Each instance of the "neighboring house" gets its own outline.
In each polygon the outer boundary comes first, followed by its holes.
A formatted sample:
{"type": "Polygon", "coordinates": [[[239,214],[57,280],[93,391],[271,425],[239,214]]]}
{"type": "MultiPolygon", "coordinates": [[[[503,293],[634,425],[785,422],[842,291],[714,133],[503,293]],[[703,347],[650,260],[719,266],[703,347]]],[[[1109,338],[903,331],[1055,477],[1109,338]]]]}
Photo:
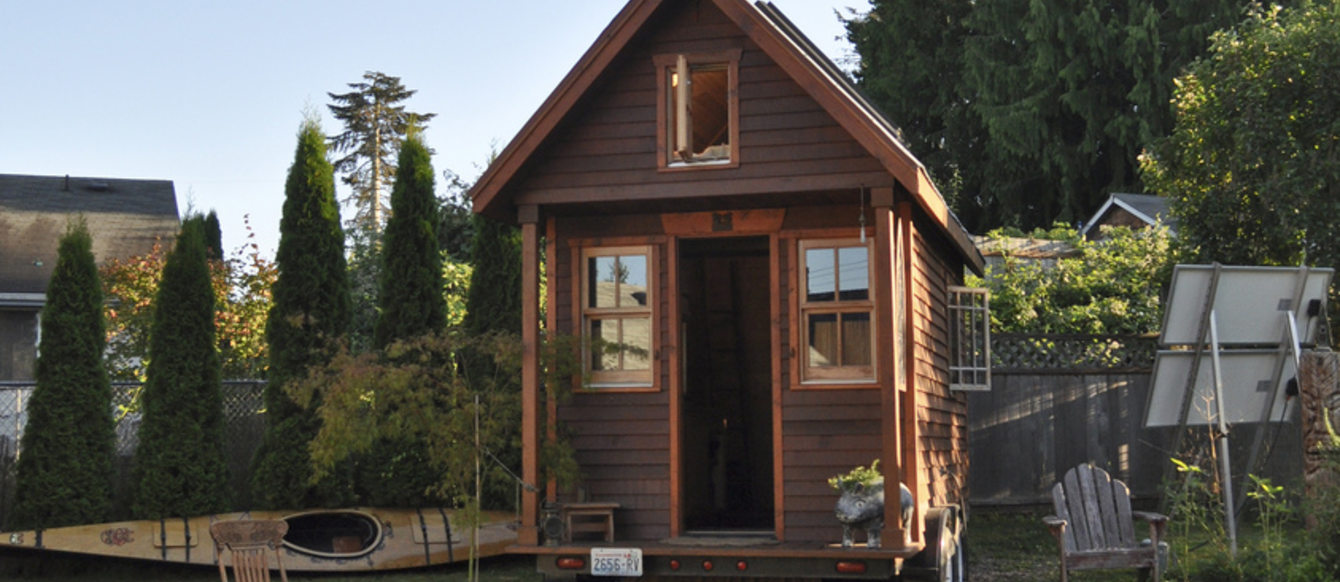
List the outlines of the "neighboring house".
{"type": "Polygon", "coordinates": [[[1176,232],[1176,223],[1169,210],[1168,199],[1160,196],[1128,193],[1112,193],[1099,209],[1081,228],[1080,235],[1087,240],[1100,240],[1102,237],[1101,226],[1124,226],[1136,230],[1159,224],[1167,226],[1171,231],[1176,232]]]}
{"type": "Polygon", "coordinates": [[[148,253],[159,239],[169,243],[178,229],[178,212],[173,182],[164,180],[145,180],[0,174],[0,381],[30,381],[33,377],[39,331],[39,314],[45,302],[46,288],[56,262],[59,242],[70,220],[83,214],[91,234],[94,253],[99,265],[111,258],[122,258],[148,253]]]}
{"type": "Polygon", "coordinates": [[[827,478],[879,458],[888,484],[906,483],[915,497],[910,526],[903,528],[895,488],[886,498],[883,550],[862,551],[860,569],[887,576],[924,548],[954,548],[955,514],[966,503],[967,433],[965,387],[982,388],[986,366],[981,295],[961,287],[966,271],[982,272],[981,256],[918,160],[896,139],[896,128],[770,4],[731,0],[631,0],[469,192],[475,212],[521,226],[523,245],[523,479],[541,486],[542,414],[564,424],[582,474],[576,489],[523,492],[518,551],[537,554],[539,568],[555,576],[590,573],[586,543],[567,542],[557,517],[541,521],[540,500],[618,503],[606,533],[616,547],[642,550],[647,575],[700,575],[718,560],[722,575],[833,577],[835,564],[857,554],[827,547],[843,537],[827,478]],[[586,352],[571,400],[543,399],[538,343],[541,312],[549,335],[571,335],[639,349],[586,352]],[[977,321],[978,335],[959,335],[967,321],[977,321]],[[978,301],[970,317],[956,300],[978,301]],[[540,289],[546,290],[548,310],[540,311],[540,289]],[[553,546],[541,544],[541,524],[553,546]]]}

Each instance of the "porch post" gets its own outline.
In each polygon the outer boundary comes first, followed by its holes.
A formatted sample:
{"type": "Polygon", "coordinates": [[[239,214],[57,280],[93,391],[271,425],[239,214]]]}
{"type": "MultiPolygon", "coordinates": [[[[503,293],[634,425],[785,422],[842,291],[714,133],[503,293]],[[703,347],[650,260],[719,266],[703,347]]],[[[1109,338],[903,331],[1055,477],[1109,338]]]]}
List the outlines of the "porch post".
{"type": "MultiPolygon", "coordinates": [[[[521,430],[523,443],[522,478],[526,484],[538,485],[539,475],[538,405],[539,401],[539,299],[540,295],[539,274],[539,236],[538,229],[539,215],[538,206],[528,205],[518,209],[518,217],[522,233],[522,328],[521,332],[522,346],[521,374],[522,420],[521,430]]],[[[518,529],[518,545],[539,545],[538,517],[539,492],[522,489],[521,523],[518,529]]]]}
{"type": "Polygon", "coordinates": [[[875,218],[875,242],[873,251],[876,346],[879,346],[875,366],[881,397],[881,462],[885,479],[885,527],[890,546],[901,547],[906,544],[907,536],[902,523],[899,489],[902,473],[899,387],[896,383],[896,373],[899,356],[895,322],[897,315],[895,265],[896,218],[893,212],[893,188],[877,188],[872,190],[871,201],[875,218]]]}

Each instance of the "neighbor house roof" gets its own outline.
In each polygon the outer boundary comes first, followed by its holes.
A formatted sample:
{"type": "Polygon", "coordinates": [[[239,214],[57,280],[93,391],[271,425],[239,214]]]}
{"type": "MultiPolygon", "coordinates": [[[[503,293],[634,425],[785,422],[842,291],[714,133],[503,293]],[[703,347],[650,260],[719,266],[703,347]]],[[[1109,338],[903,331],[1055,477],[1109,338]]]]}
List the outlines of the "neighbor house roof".
{"type": "Polygon", "coordinates": [[[165,180],[149,180],[0,174],[0,304],[39,304],[55,264],[59,242],[70,220],[82,215],[86,220],[92,239],[95,257],[101,263],[111,258],[122,258],[147,253],[159,239],[169,243],[178,230],[177,206],[173,182],[165,180]]]}
{"type": "MultiPolygon", "coordinates": [[[[851,84],[845,75],[768,1],[751,5],[747,0],[703,0],[712,2],[814,99],[896,179],[946,235],[973,270],[980,271],[984,262],[967,232],[949,209],[924,167],[898,139],[896,127],[851,84]]],[[[476,183],[470,193],[475,211],[508,221],[516,221],[509,188],[526,164],[620,54],[628,46],[662,5],[675,0],[631,0],[600,36],[476,183]]]]}
{"type": "Polygon", "coordinates": [[[1079,232],[1082,237],[1089,238],[1103,225],[1118,224],[1125,225],[1132,220],[1148,225],[1163,224],[1175,230],[1176,223],[1169,210],[1168,199],[1162,196],[1127,193],[1112,193],[1100,208],[1084,225],[1079,232]],[[1116,215],[1121,215],[1124,220],[1118,219],[1116,215]]]}

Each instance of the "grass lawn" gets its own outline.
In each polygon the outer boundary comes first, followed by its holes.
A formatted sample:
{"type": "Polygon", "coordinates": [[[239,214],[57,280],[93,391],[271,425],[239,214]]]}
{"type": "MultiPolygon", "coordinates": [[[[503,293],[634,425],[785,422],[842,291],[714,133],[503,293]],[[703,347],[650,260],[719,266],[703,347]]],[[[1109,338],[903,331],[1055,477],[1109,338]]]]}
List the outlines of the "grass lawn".
{"type": "MultiPolygon", "coordinates": [[[[965,552],[968,562],[968,572],[973,582],[1038,582],[1059,580],[1059,561],[1057,543],[1041,520],[1042,514],[1029,511],[996,512],[979,510],[972,513],[967,531],[965,552]]],[[[1076,582],[1132,581],[1137,579],[1137,570],[1123,570],[1071,572],[1070,579],[1076,582]]]]}

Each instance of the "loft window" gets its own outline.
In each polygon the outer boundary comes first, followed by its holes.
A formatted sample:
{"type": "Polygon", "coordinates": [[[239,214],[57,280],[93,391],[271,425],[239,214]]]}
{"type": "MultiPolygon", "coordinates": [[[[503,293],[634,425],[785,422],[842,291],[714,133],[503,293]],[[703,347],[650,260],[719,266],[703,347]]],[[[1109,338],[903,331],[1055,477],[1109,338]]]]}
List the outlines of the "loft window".
{"type": "Polygon", "coordinates": [[[949,290],[950,371],[950,389],[955,390],[983,391],[990,390],[990,318],[988,289],[951,286],[949,290]]]}
{"type": "Polygon", "coordinates": [[[654,301],[649,271],[651,252],[649,246],[589,248],[582,252],[582,330],[585,341],[585,369],[592,385],[598,387],[646,387],[652,385],[651,357],[653,332],[652,317],[654,301]]]}
{"type": "Polygon", "coordinates": [[[665,55],[656,58],[662,97],[659,106],[659,129],[662,153],[659,167],[666,169],[696,167],[732,167],[738,165],[737,145],[738,141],[738,104],[737,95],[739,50],[721,53],[665,55]]]}
{"type": "Polygon", "coordinates": [[[805,382],[828,381],[853,382],[874,381],[874,304],[871,291],[870,244],[852,240],[802,241],[800,245],[801,274],[800,317],[803,349],[800,362],[802,378],[805,382]]]}

